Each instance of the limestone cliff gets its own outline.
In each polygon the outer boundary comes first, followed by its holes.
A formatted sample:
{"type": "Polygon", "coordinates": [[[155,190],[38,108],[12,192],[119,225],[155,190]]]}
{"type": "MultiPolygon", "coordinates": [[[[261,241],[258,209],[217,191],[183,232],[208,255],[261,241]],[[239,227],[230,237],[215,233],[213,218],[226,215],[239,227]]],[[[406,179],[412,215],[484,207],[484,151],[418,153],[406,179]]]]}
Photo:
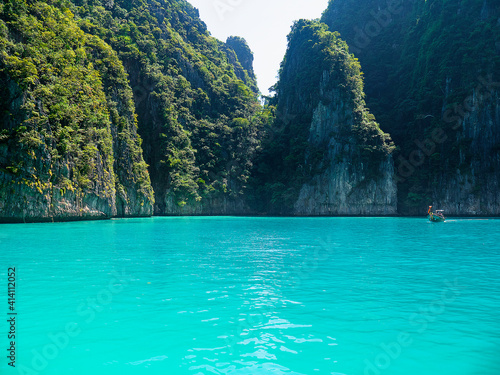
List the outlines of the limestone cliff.
{"type": "Polygon", "coordinates": [[[500,83],[483,79],[484,85],[477,86],[466,100],[466,109],[460,115],[449,110],[445,116],[452,128],[443,138],[441,144],[436,145],[436,153],[448,152],[450,158],[456,159],[457,163],[450,166],[450,162],[445,158],[439,162],[439,171],[433,181],[432,202],[437,207],[441,207],[449,215],[479,216],[500,215],[500,93],[497,88],[500,83]]]}
{"type": "MultiPolygon", "coordinates": [[[[388,156],[376,165],[371,165],[361,160],[358,145],[351,141],[344,142],[342,134],[342,128],[351,126],[352,114],[346,112],[344,103],[334,101],[327,106],[320,103],[314,112],[310,130],[309,143],[318,145],[327,142],[328,150],[324,156],[324,170],[301,187],[298,199],[294,206],[294,213],[300,215],[391,215],[396,214],[397,206],[397,191],[394,176],[394,169],[392,157],[388,156]]],[[[333,97],[338,96],[333,93],[333,97]]]]}
{"type": "Polygon", "coordinates": [[[169,215],[176,216],[225,216],[229,215],[234,216],[245,216],[258,214],[250,208],[245,201],[245,197],[234,198],[226,197],[221,197],[219,198],[206,199],[195,205],[180,206],[171,198],[167,198],[165,205],[165,211],[169,213],[169,215]]]}
{"type": "Polygon", "coordinates": [[[397,206],[396,185],[393,176],[392,143],[388,134],[383,133],[366,107],[363,98],[363,86],[359,64],[349,52],[347,46],[338,35],[327,31],[326,26],[316,21],[301,21],[295,23],[289,36],[288,50],[281,67],[279,81],[275,88],[276,120],[266,146],[275,152],[266,154],[269,163],[260,168],[267,173],[274,173],[273,178],[264,182],[264,186],[270,193],[267,211],[300,215],[384,215],[395,214],[397,206]]]}
{"type": "Polygon", "coordinates": [[[151,216],[154,200],[146,165],[143,160],[132,101],[132,95],[123,66],[112,49],[99,38],[86,34],[78,27],[71,12],[38,1],[27,8],[22,3],[1,9],[0,30],[0,81],[3,88],[0,97],[0,221],[35,221],[101,219],[116,216],[151,216]]]}
{"type": "Polygon", "coordinates": [[[143,141],[142,146],[155,194],[154,215],[168,215],[208,213],[234,214],[236,208],[242,205],[254,153],[258,141],[257,134],[259,105],[256,94],[257,88],[251,65],[252,54],[243,38],[229,38],[230,46],[212,37],[199,17],[198,11],[184,0],[159,1],[149,0],[116,0],[108,6],[88,6],[89,0],[73,0],[78,6],[81,27],[87,32],[105,40],[117,53],[127,72],[133,95],[138,124],[137,130],[143,141]]]}
{"type": "Polygon", "coordinates": [[[258,91],[252,66],[253,56],[244,39],[233,37],[225,44],[210,36],[196,9],[184,0],[119,0],[102,2],[98,0],[43,1],[10,0],[0,4],[0,82],[5,89],[0,92],[0,221],[17,221],[71,220],[135,216],[193,214],[232,214],[248,212],[243,199],[258,142],[259,112],[258,91]]]}
{"type": "Polygon", "coordinates": [[[226,43],[221,43],[221,48],[226,54],[230,63],[233,65],[237,77],[243,81],[254,93],[258,94],[259,90],[257,84],[256,78],[253,67],[253,61],[254,59],[253,54],[245,39],[240,37],[232,36],[227,38],[226,43]]]}

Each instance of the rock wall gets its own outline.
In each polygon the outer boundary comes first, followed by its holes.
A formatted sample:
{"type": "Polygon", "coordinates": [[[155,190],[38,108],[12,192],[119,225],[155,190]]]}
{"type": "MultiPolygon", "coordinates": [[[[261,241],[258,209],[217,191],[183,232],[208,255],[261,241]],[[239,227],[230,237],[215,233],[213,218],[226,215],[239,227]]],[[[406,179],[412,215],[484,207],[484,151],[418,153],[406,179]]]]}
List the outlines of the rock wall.
{"type": "Polygon", "coordinates": [[[448,215],[479,216],[500,215],[500,92],[490,87],[491,91],[486,88],[482,90],[475,90],[470,97],[471,112],[465,112],[463,116],[457,116],[454,126],[458,128],[456,133],[450,139],[445,141],[464,146],[458,149],[460,163],[459,168],[440,174],[432,192],[433,204],[437,207],[441,207],[448,215]]]}
{"type": "MultiPolygon", "coordinates": [[[[309,134],[309,142],[318,145],[326,142],[328,151],[324,158],[326,165],[323,172],[302,186],[298,199],[294,206],[295,215],[395,215],[397,210],[397,188],[394,178],[394,164],[391,156],[388,156],[376,166],[376,170],[361,161],[359,150],[352,137],[346,139],[343,135],[345,127],[351,127],[354,116],[352,112],[352,103],[343,103],[338,89],[329,93],[323,92],[323,96],[328,96],[331,100],[328,106],[320,102],[314,113],[309,134]]],[[[324,73],[324,78],[329,79],[328,74],[324,73]]],[[[328,85],[323,81],[323,87],[328,85]]]]}
{"type": "Polygon", "coordinates": [[[0,222],[56,221],[71,220],[103,219],[115,216],[152,216],[154,199],[148,172],[143,158],[132,99],[132,91],[128,83],[126,73],[115,51],[99,37],[86,34],[80,29],[71,12],[40,2],[27,9],[20,7],[17,13],[0,13],[0,85],[4,88],[0,93],[0,222]],[[18,50],[25,50],[25,60],[18,59],[18,50]],[[52,35],[49,39],[43,41],[44,35],[52,35]],[[23,64],[30,69],[19,70],[23,64]],[[44,49],[37,48],[43,42],[44,49]],[[5,22],[4,18],[14,22],[5,22]]]}
{"type": "Polygon", "coordinates": [[[276,116],[274,136],[266,147],[276,151],[267,157],[269,165],[262,169],[272,171],[276,177],[263,183],[273,191],[270,200],[275,212],[298,215],[394,215],[397,209],[397,194],[392,156],[393,144],[389,135],[381,131],[375,119],[365,104],[361,68],[338,33],[329,32],[326,25],[317,21],[298,20],[294,25],[288,38],[289,44],[280,72],[279,82],[276,86],[276,116]]]}
{"type": "Polygon", "coordinates": [[[500,52],[500,2],[487,0],[439,1],[409,0],[400,1],[368,0],[361,3],[355,0],[336,0],[330,2],[321,19],[334,31],[338,31],[347,42],[351,50],[359,59],[365,74],[366,100],[383,130],[389,132],[398,147],[395,166],[398,177],[398,213],[404,215],[423,215],[430,204],[445,210],[448,215],[498,215],[500,211],[498,190],[500,173],[499,150],[500,124],[498,118],[498,99],[500,52]],[[435,144],[419,155],[421,147],[416,144],[431,139],[434,131],[445,133],[446,139],[431,140],[435,144]]]}

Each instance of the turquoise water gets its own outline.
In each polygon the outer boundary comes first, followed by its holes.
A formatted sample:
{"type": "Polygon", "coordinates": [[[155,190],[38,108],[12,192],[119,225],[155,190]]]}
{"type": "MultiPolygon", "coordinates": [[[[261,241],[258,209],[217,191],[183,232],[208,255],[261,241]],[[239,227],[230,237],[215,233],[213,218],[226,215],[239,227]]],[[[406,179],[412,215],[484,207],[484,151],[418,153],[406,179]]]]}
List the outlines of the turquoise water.
{"type": "MultiPolygon", "coordinates": [[[[16,369],[7,366],[8,335],[0,332],[0,374],[94,375],[161,374],[227,374],[464,375],[499,375],[500,368],[500,220],[452,220],[435,225],[423,219],[401,218],[152,218],[73,223],[0,225],[0,282],[7,291],[7,267],[16,267],[16,369]]],[[[5,292],[0,296],[1,332],[7,332],[7,297],[5,292]]]]}

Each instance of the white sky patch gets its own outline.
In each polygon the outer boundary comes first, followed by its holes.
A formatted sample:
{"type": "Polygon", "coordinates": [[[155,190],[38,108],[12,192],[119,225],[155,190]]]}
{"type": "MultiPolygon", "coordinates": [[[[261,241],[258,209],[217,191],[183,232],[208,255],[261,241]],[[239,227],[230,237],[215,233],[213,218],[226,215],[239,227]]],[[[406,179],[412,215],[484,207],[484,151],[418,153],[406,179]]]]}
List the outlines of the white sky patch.
{"type": "Polygon", "coordinates": [[[254,54],[254,67],[260,90],[264,95],[268,95],[268,88],[276,84],[279,67],[286,51],[287,43],[286,38],[294,21],[302,18],[309,19],[319,18],[328,5],[328,0],[188,0],[193,6],[199,9],[201,19],[207,24],[207,28],[214,37],[225,42],[228,36],[239,36],[245,38],[254,54]]]}

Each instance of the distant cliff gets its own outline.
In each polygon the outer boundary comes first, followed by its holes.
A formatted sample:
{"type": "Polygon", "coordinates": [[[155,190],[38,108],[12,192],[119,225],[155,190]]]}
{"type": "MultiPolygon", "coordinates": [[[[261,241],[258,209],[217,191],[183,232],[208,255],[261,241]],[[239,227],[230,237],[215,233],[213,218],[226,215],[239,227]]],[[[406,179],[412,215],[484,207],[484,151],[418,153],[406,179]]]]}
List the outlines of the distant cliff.
{"type": "Polygon", "coordinates": [[[276,120],[264,145],[265,149],[257,176],[263,179],[261,192],[267,197],[266,206],[260,209],[275,213],[289,213],[297,215],[387,215],[396,213],[397,204],[393,162],[390,154],[393,148],[389,135],[382,132],[365,106],[362,79],[358,62],[350,54],[346,44],[335,34],[328,31],[326,25],[313,21],[302,20],[295,23],[289,36],[288,49],[280,71],[279,81],[275,87],[276,120]]]}
{"type": "Polygon", "coordinates": [[[471,91],[471,95],[460,104],[456,104],[457,112],[451,109],[444,111],[445,123],[450,126],[448,132],[443,136],[441,143],[437,142],[435,151],[439,158],[438,168],[432,181],[431,195],[433,204],[443,208],[450,215],[500,215],[500,82],[489,81],[490,78],[482,77],[476,88],[471,91]],[[442,150],[446,150],[444,155],[449,155],[449,159],[438,154],[442,150]]]}
{"type": "Polygon", "coordinates": [[[256,78],[253,67],[253,61],[254,59],[253,54],[246,41],[246,40],[240,37],[230,36],[232,37],[228,37],[225,44],[221,43],[221,47],[228,57],[229,61],[234,67],[236,76],[244,82],[254,93],[258,94],[259,90],[257,84],[256,78]]]}
{"type": "Polygon", "coordinates": [[[430,203],[443,208],[449,215],[498,215],[500,211],[499,179],[500,173],[500,117],[498,113],[500,84],[500,2],[487,0],[443,1],[405,0],[398,1],[368,0],[361,3],[355,0],[332,0],[322,18],[331,31],[339,31],[359,60],[365,74],[367,104],[379,121],[382,129],[390,133],[399,150],[395,155],[395,167],[398,183],[399,214],[421,215],[430,203]]]}

